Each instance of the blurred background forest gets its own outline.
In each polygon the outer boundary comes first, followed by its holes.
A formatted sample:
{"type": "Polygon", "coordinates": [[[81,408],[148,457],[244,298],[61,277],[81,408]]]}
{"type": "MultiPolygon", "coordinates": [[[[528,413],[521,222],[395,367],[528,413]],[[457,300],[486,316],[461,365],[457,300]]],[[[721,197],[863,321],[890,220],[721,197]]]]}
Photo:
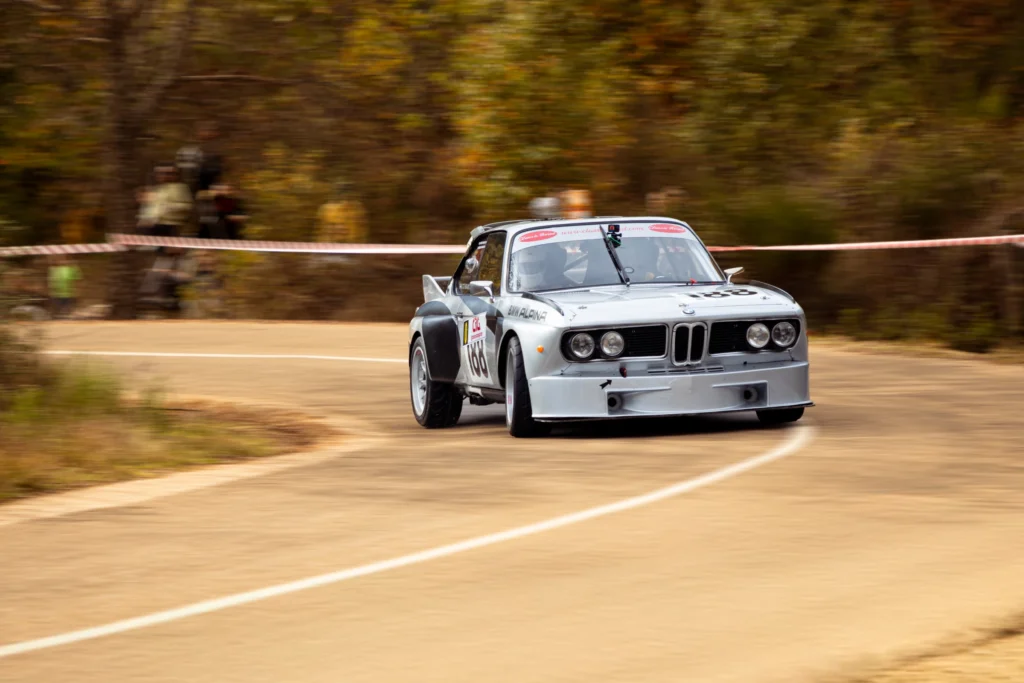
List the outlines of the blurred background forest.
{"type": "MultiPolygon", "coordinates": [[[[781,244],[970,236],[1024,231],[1024,4],[1016,0],[395,0],[257,0],[235,3],[194,0],[0,0],[0,244],[103,240],[103,233],[132,230],[135,192],[151,168],[194,139],[197,123],[216,122],[228,181],[241,189],[251,212],[247,237],[312,240],[317,212],[339,180],[348,181],[366,209],[369,241],[462,242],[471,226],[490,220],[525,216],[529,199],[569,188],[589,189],[596,215],[646,213],[646,196],[677,187],[666,213],[690,222],[710,244],[781,244]]],[[[829,254],[736,255],[722,260],[722,266],[741,264],[801,296],[816,326],[883,338],[930,336],[976,351],[1021,333],[1024,248],[982,248],[829,254]]],[[[417,273],[449,264],[377,259],[363,276],[340,275],[350,294],[379,280],[402,280],[389,313],[331,301],[331,282],[296,270],[297,259],[225,256],[232,276],[231,316],[407,318],[419,290],[417,273]]]]}

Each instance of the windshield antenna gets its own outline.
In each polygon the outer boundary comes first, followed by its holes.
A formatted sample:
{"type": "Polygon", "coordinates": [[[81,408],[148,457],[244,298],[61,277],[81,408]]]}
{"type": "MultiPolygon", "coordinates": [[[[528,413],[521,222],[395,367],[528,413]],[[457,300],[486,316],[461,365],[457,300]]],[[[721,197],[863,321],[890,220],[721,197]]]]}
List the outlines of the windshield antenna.
{"type": "Polygon", "coordinates": [[[609,226],[612,231],[610,236],[599,223],[598,227],[601,232],[604,244],[622,283],[628,288],[630,284],[629,278],[615,250],[621,243],[621,236],[617,229],[617,226],[609,226]]]}

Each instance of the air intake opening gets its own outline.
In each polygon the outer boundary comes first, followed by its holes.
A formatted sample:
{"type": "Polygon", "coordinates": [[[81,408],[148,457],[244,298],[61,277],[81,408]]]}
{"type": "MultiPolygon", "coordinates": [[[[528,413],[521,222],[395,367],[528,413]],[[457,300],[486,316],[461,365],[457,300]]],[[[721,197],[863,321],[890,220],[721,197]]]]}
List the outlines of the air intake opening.
{"type": "Polygon", "coordinates": [[[689,353],[689,361],[693,363],[697,363],[701,361],[704,353],[706,328],[702,325],[693,326],[692,333],[692,340],[689,353]]]}
{"type": "Polygon", "coordinates": [[[613,411],[617,410],[621,407],[622,403],[622,399],[617,395],[613,394],[608,397],[607,402],[609,411],[613,411]]]}

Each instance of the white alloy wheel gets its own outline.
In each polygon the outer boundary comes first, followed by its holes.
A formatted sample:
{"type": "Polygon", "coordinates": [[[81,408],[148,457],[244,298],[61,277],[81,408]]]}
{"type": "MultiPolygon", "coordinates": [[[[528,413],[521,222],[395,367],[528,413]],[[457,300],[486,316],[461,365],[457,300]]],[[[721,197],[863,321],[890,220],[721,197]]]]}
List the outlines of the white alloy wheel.
{"type": "Polygon", "coordinates": [[[506,364],[505,392],[506,414],[506,426],[510,427],[512,423],[514,411],[515,389],[515,372],[514,359],[510,354],[506,364]]]}
{"type": "Polygon", "coordinates": [[[414,410],[417,416],[422,416],[426,408],[427,396],[427,388],[428,378],[425,358],[422,347],[416,347],[413,357],[412,368],[410,374],[411,391],[414,410]]]}

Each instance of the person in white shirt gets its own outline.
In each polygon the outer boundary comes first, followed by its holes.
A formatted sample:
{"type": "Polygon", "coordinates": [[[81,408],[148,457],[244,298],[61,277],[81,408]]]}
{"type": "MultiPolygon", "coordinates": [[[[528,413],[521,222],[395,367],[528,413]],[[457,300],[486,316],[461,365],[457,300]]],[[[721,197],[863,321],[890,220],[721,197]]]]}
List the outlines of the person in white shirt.
{"type": "Polygon", "coordinates": [[[156,236],[179,236],[183,225],[190,219],[192,208],[192,197],[187,186],[179,181],[177,170],[174,165],[166,164],[157,167],[156,172],[157,185],[148,191],[139,218],[140,232],[156,236]]]}

